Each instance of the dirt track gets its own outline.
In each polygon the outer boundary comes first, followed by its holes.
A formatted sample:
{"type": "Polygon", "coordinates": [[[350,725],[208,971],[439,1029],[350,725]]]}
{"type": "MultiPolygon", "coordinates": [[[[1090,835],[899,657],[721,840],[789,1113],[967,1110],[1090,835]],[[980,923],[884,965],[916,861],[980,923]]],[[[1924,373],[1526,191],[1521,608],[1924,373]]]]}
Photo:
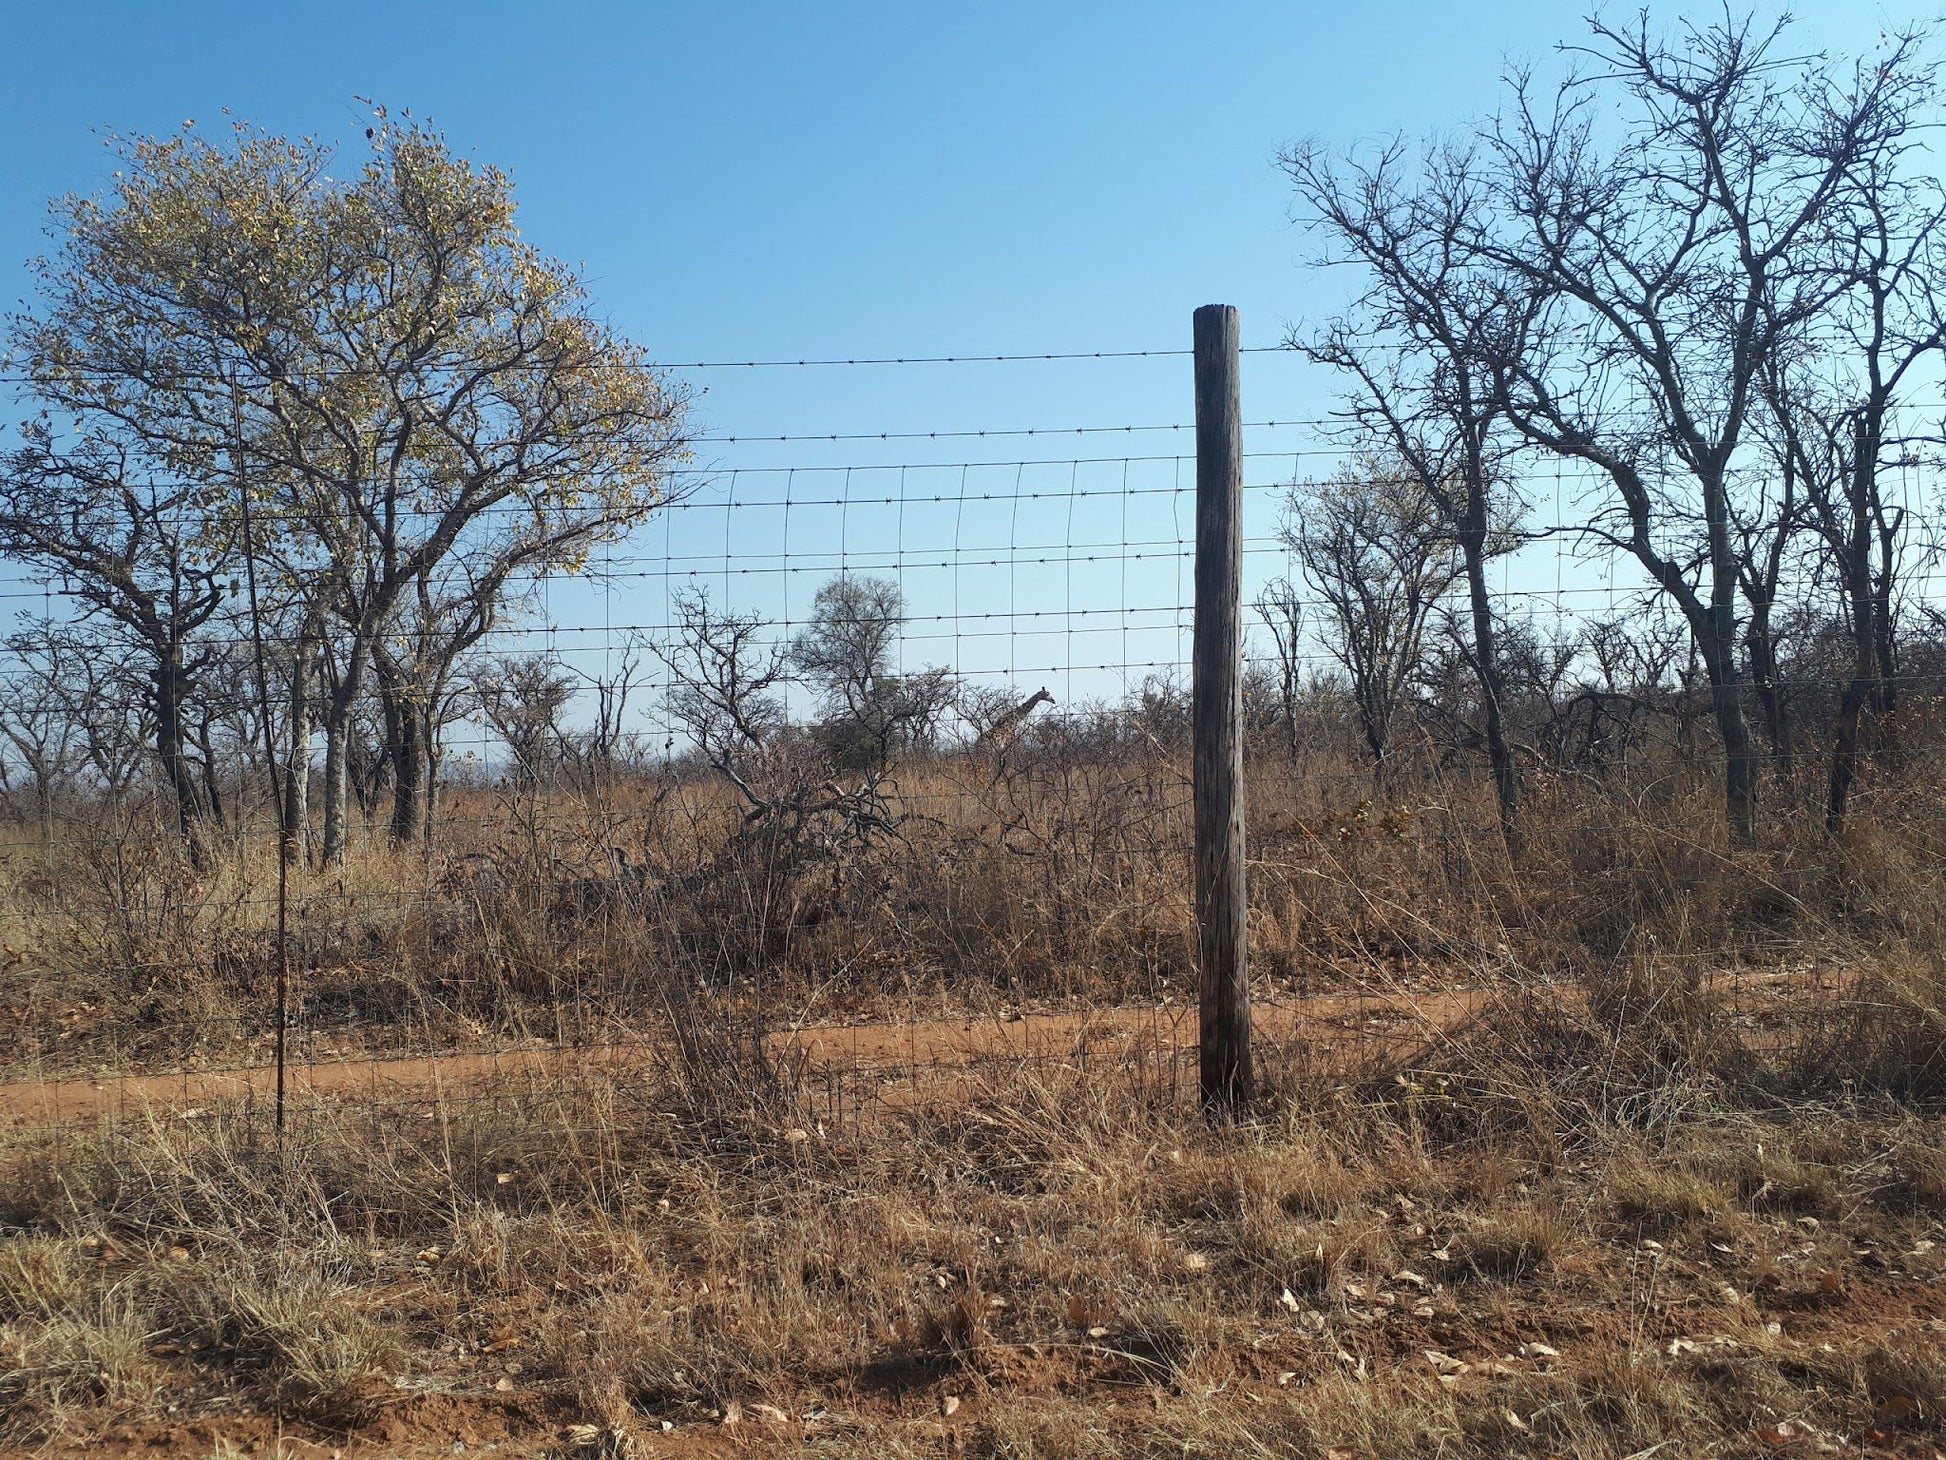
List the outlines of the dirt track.
{"type": "MultiPolygon", "coordinates": [[[[808,1073],[880,1073],[890,1080],[913,1071],[948,1071],[978,1062],[1036,1059],[1105,1059],[1195,1049],[1195,1011],[1182,1005],[980,1018],[806,1026],[777,1032],[768,1041],[776,1054],[801,1059],[808,1073]]],[[[437,1093],[538,1087],[567,1067],[642,1065],[647,1045],[639,1040],[593,1046],[509,1048],[501,1051],[342,1059],[292,1064],[286,1071],[289,1098],[345,1097],[395,1102],[437,1093]]],[[[140,1075],[65,1076],[0,1084],[0,1130],[88,1122],[104,1115],[185,1117],[216,1107],[274,1099],[275,1069],[267,1066],[140,1075]]],[[[1398,1050],[1436,1030],[1452,1030],[1483,1005],[1493,990],[1471,986],[1373,994],[1331,994],[1260,1001],[1254,1011],[1255,1027],[1268,1043],[1287,1044],[1309,1038],[1334,1051],[1363,1042],[1398,1050]]],[[[1756,1049],[1776,1042],[1778,1018],[1805,996],[1828,999],[1849,981],[1844,973],[1742,971],[1711,980],[1728,998],[1746,1043],[1756,1049]]],[[[1529,989],[1530,997],[1562,997],[1566,986],[1529,989]]]]}
{"type": "MultiPolygon", "coordinates": [[[[991,1018],[802,1027],[770,1036],[776,1053],[801,1057],[810,1071],[899,1071],[909,1068],[955,1068],[982,1061],[1194,1049],[1196,1037],[1195,1011],[1178,1006],[991,1018]]],[[[291,1064],[285,1073],[291,1100],[331,1095],[396,1100],[427,1092],[475,1090],[486,1084],[518,1089],[570,1066],[640,1064],[644,1047],[629,1043],[584,1047],[529,1047],[492,1052],[349,1059],[291,1064]]],[[[261,1067],[122,1076],[68,1076],[0,1084],[0,1127],[23,1128],[90,1121],[104,1115],[183,1117],[223,1105],[274,1100],[275,1068],[261,1067]]],[[[1394,1035],[1407,1028],[1453,1027],[1487,998],[1485,990],[1461,989],[1422,994],[1332,995],[1257,1004],[1256,1025],[1267,1039],[1287,1040],[1313,1028],[1321,1041],[1394,1035]]]]}

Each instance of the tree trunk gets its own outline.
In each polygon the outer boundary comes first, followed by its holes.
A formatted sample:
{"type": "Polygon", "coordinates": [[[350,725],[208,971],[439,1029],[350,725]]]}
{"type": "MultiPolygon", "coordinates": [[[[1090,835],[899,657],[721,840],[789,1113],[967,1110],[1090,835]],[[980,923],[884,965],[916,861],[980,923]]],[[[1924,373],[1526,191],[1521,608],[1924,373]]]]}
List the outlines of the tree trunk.
{"type": "Polygon", "coordinates": [[[154,671],[156,721],[155,740],[158,757],[174,797],[180,835],[191,866],[200,872],[208,866],[209,858],[203,825],[206,813],[202,789],[185,754],[184,700],[187,686],[179,645],[170,645],[163,653],[154,671]]]}
{"type": "MultiPolygon", "coordinates": [[[[1884,669],[1891,652],[1871,568],[1872,525],[1866,506],[1875,498],[1875,437],[1862,422],[1858,428],[1852,480],[1848,483],[1851,503],[1851,518],[1840,569],[1849,604],[1853,640],[1852,673],[1842,692],[1834,729],[1833,755],[1827,791],[1825,825],[1828,834],[1835,836],[1842,832],[1859,766],[1864,713],[1868,707],[1881,713],[1890,707],[1890,680],[1884,669]]],[[[1883,578],[1889,586],[1891,575],[1888,569],[1883,578]]]]}
{"type": "Polygon", "coordinates": [[[1769,629],[1769,606],[1767,602],[1753,608],[1752,619],[1746,629],[1745,640],[1752,681],[1779,780],[1789,780],[1791,768],[1791,751],[1777,675],[1775,645],[1769,629]]]}
{"type": "Polygon", "coordinates": [[[392,798],[389,839],[394,847],[407,847],[420,839],[423,830],[424,796],[428,750],[425,734],[426,713],[409,678],[387,652],[373,654],[386,728],[385,756],[391,770],[392,798]]]}
{"type": "Polygon", "coordinates": [[[313,730],[310,681],[315,659],[315,641],[308,628],[299,637],[289,688],[288,750],[281,821],[283,857],[288,865],[307,865],[310,851],[309,820],[310,741],[313,730]]]}
{"type": "Polygon", "coordinates": [[[408,706],[400,721],[389,755],[392,767],[393,803],[389,834],[394,847],[407,847],[418,841],[423,832],[424,790],[427,771],[427,759],[420,719],[408,706]]]}
{"type": "Polygon", "coordinates": [[[1871,693],[1871,709],[1883,716],[1895,710],[1899,695],[1893,606],[1901,515],[1888,516],[1879,500],[1877,473],[1882,430],[1877,416],[1859,421],[1854,451],[1855,475],[1851,490],[1854,505],[1856,548],[1854,591],[1862,602],[1871,602],[1871,641],[1877,674],[1871,693]],[[1871,544],[1876,537],[1879,571],[1874,579],[1870,562],[1871,544]]]}
{"type": "Polygon", "coordinates": [[[200,759],[200,773],[203,785],[203,799],[209,820],[220,830],[226,826],[225,800],[221,783],[218,761],[214,751],[209,720],[207,716],[198,724],[195,739],[200,759]]]}
{"type": "Polygon", "coordinates": [[[433,850],[435,821],[438,808],[439,785],[444,749],[429,723],[425,728],[425,741],[427,748],[423,797],[423,836],[424,848],[429,858],[433,850]]]}
{"type": "Polygon", "coordinates": [[[349,705],[339,705],[338,696],[333,694],[326,720],[326,747],[323,774],[324,809],[320,861],[326,867],[340,866],[344,862],[349,791],[347,758],[349,729],[349,705]]]}
{"type": "Polygon", "coordinates": [[[1719,467],[1704,482],[1705,513],[1708,527],[1710,600],[1699,621],[1691,619],[1692,630],[1700,640],[1711,689],[1712,706],[1725,758],[1726,815],[1734,842],[1741,847],[1753,846],[1760,760],[1745,712],[1737,660],[1736,606],[1739,592],[1738,559],[1730,543],[1727,488],[1719,467]]]}
{"type": "Polygon", "coordinates": [[[324,771],[324,794],[325,800],[321,860],[324,866],[342,866],[345,858],[349,794],[349,745],[352,715],[363,674],[366,652],[365,644],[354,641],[342,675],[329,700],[326,727],[326,753],[324,771]]]}
{"type": "Polygon", "coordinates": [[[1874,655],[1877,673],[1872,696],[1874,708],[1881,714],[1889,713],[1898,706],[1898,678],[1896,652],[1891,606],[1891,594],[1893,574],[1888,557],[1882,573],[1882,581],[1869,595],[1873,604],[1874,655]]]}
{"type": "Polygon", "coordinates": [[[53,809],[54,801],[54,791],[51,773],[45,763],[37,760],[31,768],[34,777],[35,799],[40,840],[44,846],[52,846],[54,823],[53,809]]]}
{"type": "Polygon", "coordinates": [[[1520,782],[1518,768],[1506,736],[1503,709],[1503,683],[1497,656],[1497,638],[1492,616],[1491,601],[1484,568],[1484,524],[1462,534],[1462,547],[1468,584],[1476,666],[1484,708],[1485,730],[1490,766],[1494,780],[1503,839],[1511,856],[1518,856],[1521,843],[1519,823],[1520,782]]]}
{"type": "Polygon", "coordinates": [[[1849,796],[1855,780],[1860,753],[1860,739],[1862,716],[1872,688],[1872,661],[1869,651],[1860,656],[1853,675],[1844,688],[1835,725],[1833,755],[1828,786],[1825,822],[1827,832],[1835,837],[1842,831],[1848,810],[1849,796]]]}
{"type": "Polygon", "coordinates": [[[1750,732],[1732,647],[1718,639],[1705,657],[1711,692],[1711,704],[1725,758],[1726,815],[1733,838],[1740,847],[1753,845],[1757,836],[1755,819],[1760,756],[1750,732]]]}

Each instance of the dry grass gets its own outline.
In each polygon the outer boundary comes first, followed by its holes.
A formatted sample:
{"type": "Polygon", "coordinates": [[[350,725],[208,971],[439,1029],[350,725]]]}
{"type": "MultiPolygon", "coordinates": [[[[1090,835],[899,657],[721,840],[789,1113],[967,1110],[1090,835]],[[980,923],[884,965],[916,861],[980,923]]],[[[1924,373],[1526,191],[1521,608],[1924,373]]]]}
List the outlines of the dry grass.
{"type": "MultiPolygon", "coordinates": [[[[785,870],[729,856],[728,807],[706,784],[628,785],[600,802],[511,810],[482,790],[453,797],[446,863],[362,847],[341,878],[301,877],[294,939],[302,1050],[648,1033],[643,1066],[593,1065],[487,1098],[303,1104],[282,1144],[248,1106],[0,1137],[0,1445],[108,1454],[263,1445],[288,1432],[354,1453],[448,1452],[456,1435],[530,1454],[1445,1457],[1927,1453],[1946,1442],[1946,1146],[1935,1118],[1946,1089],[1946,844],[1908,805],[1937,799],[1923,759],[1840,847],[1778,808],[1759,852],[1726,849],[1705,778],[1676,772],[1639,787],[1535,778],[1523,863],[1508,864],[1483,785],[1401,775],[1385,805],[1365,805],[1352,777],[1259,766],[1253,813],[1253,950],[1265,992],[1486,986],[1494,996],[1461,1028],[1352,1027],[1336,1051],[1267,1051],[1273,1086],[1256,1124],[1217,1132],[1134,1067],[989,1064],[832,1119],[758,1035],[781,1018],[1189,998],[1183,767],[1167,756],[1109,765],[1047,757],[997,775],[948,761],[907,770],[905,843],[785,870]]],[[[13,865],[0,882],[14,929],[0,1012],[27,1035],[15,1066],[115,1068],[260,1058],[267,1029],[268,871],[255,842],[200,884],[185,879],[134,816],[13,865]]]]}
{"type": "MultiPolygon", "coordinates": [[[[1185,857],[1190,838],[1187,760],[1157,751],[1097,753],[1053,743],[1003,768],[951,755],[900,769],[890,813],[900,831],[842,856],[773,860],[738,842],[739,813],[709,779],[642,777],[588,797],[513,803],[489,789],[451,792],[438,857],[361,842],[344,869],[299,876],[292,939],[300,1031],[315,1047],[459,1047],[505,1038],[575,1038],[661,1014],[673,990],[699,989],[775,1018],[1184,999],[1194,992],[1185,857]]],[[[1617,1018],[1644,1009],[1684,1036],[1708,1028],[1671,1003],[1705,996],[1702,972],[1815,960],[1848,964],[1888,948],[1946,948],[1946,837],[1909,807],[1936,804],[1938,775],[1925,756],[1901,761],[1841,846],[1823,838],[1812,785],[1775,787],[1761,851],[1734,853],[1725,845],[1710,768],[1676,762],[1642,784],[1533,774],[1522,861],[1509,864],[1482,778],[1402,765],[1379,802],[1356,765],[1316,754],[1295,767],[1265,755],[1250,787],[1254,959],[1266,992],[1493,981],[1604,980],[1617,1018]],[[1665,981],[1653,989],[1627,983],[1646,968],[1665,981]]],[[[0,907],[9,928],[0,1009],[24,1035],[6,1060],[92,1069],[253,1058],[268,1036],[273,948],[269,837],[243,835],[215,871],[193,878],[169,853],[166,829],[140,807],[82,807],[46,848],[22,847],[0,871],[0,907]]]]}
{"type": "MultiPolygon", "coordinates": [[[[1245,1129],[1212,1132],[1187,1112],[1145,1105],[1110,1079],[1042,1064],[875,1116],[839,1138],[798,1107],[786,1071],[758,1086],[729,1062],[671,1056],[651,1069],[584,1071],[551,1091],[402,1112],[350,1103],[307,1110],[280,1152],[258,1122],[218,1115],[12,1140],[0,1185],[0,1423],[15,1442],[89,1447],[221,1415],[267,1416],[338,1445],[410,1446],[465,1422],[539,1451],[586,1441],[648,1453],[705,1453],[726,1437],[752,1453],[1100,1455],[1756,1455],[1793,1444],[1888,1447],[1941,1440],[1946,1330],[1940,1226],[1942,1148],[1934,1122],[1887,1105],[1772,1112],[1766,1080],[1727,1084],[1648,1125],[1573,1089],[1582,1054],[1547,1063],[1526,1024],[1506,1031],[1497,1068],[1569,1128],[1497,1123],[1491,1149],[1440,1100],[1369,1099],[1354,1088],[1298,1092],[1245,1129]]],[[[1651,1026],[1610,1053],[1656,1065],[1667,1033],[1651,1026]]],[[[1483,1061],[1498,1028],[1489,1018],[1470,1037],[1483,1061]]]]}

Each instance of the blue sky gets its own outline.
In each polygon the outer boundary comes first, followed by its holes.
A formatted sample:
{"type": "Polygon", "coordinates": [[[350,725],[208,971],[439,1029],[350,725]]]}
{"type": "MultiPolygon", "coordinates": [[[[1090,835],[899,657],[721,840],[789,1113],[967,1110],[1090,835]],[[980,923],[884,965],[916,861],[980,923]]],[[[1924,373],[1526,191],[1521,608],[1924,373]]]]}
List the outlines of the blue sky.
{"type": "MultiPolygon", "coordinates": [[[[11,61],[0,99],[0,279],[9,302],[22,297],[49,196],[100,188],[112,166],[102,132],[159,132],[230,109],[271,129],[357,140],[366,122],[358,95],[433,117],[459,149],[512,171],[528,236],[546,251],[581,263],[601,308],[664,361],[1184,348],[1194,305],[1219,300],[1241,307],[1246,344],[1265,345],[1330,312],[1343,283],[1304,266],[1311,245],[1288,225],[1288,192],[1273,163],[1279,144],[1311,133],[1340,142],[1461,125],[1494,106],[1502,67],[1580,34],[1582,6],[1525,0],[1448,3],[821,5],[61,3],[0,6],[0,41],[11,61]]],[[[722,581],[741,600],[800,618],[828,555],[909,559],[913,603],[963,630],[952,651],[913,639],[915,656],[1031,675],[1046,665],[1171,655],[1173,639],[1072,638],[1075,607],[1170,605],[1179,595],[1174,560],[1044,563],[1007,542],[1158,540],[1176,531],[1168,462],[977,471],[873,476],[804,472],[786,487],[796,500],[1011,492],[1013,480],[1106,494],[1002,510],[988,503],[890,507],[695,510],[619,555],[646,576],[666,550],[693,564],[725,547],[747,564],[786,547],[803,572],[735,575],[722,581]],[[968,635],[971,612],[1022,613],[1028,601],[1062,615],[1060,636],[968,635]]],[[[1190,417],[1186,360],[695,372],[701,427],[714,436],[1170,424],[1190,417]]],[[[1186,432],[1122,437],[875,443],[706,443],[721,502],[736,468],[1165,454],[1189,450],[1186,432]]],[[[569,648],[612,648],[619,625],[663,619],[663,582],[640,575],[606,597],[549,584],[549,605],[569,648]]],[[[1246,361],[1245,419],[1305,419],[1329,409],[1332,381],[1295,358],[1257,355],[1246,361]]],[[[1833,0],[1796,5],[1808,42],[1866,46],[1894,10],[1833,0]]],[[[1252,451],[1316,448],[1314,432],[1254,432],[1252,451]]],[[[1252,463],[1259,481],[1288,480],[1306,458],[1252,463]]],[[[783,492],[773,477],[737,476],[744,502],[783,492]]],[[[1269,532],[1271,493],[1256,494],[1250,533],[1269,532]]],[[[1586,568],[1525,567],[1536,585],[1586,568]]]]}

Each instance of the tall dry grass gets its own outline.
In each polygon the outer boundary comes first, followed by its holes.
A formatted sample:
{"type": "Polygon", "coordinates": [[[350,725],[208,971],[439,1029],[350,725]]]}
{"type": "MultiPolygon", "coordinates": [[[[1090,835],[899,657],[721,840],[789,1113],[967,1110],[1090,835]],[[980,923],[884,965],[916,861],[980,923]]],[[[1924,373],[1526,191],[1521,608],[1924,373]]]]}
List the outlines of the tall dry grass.
{"type": "MultiPolygon", "coordinates": [[[[1187,760],[1153,747],[1104,751],[1056,740],[1000,758],[944,754],[900,767],[886,789],[886,828],[845,843],[816,829],[786,846],[750,834],[745,809],[708,775],[638,775],[579,795],[456,789],[445,799],[436,854],[361,840],[343,868],[298,875],[290,933],[298,1028],[307,1048],[477,1044],[513,1038],[577,1040],[663,1018],[672,1001],[704,996],[774,1020],[1192,1000],[1187,760]]],[[[1464,983],[1519,987],[1624,972],[1648,953],[1710,969],[1854,964],[1882,949],[1940,947],[1946,836],[1928,811],[1946,780],[1934,758],[1910,750],[1879,773],[1842,842],[1823,835],[1813,774],[1768,788],[1768,820],[1757,850],[1728,846],[1709,768],[1675,758],[1649,775],[1529,774],[1522,853],[1511,860],[1499,837],[1490,787],[1470,768],[1401,762],[1381,792],[1355,763],[1318,751],[1294,763],[1266,750],[1251,763],[1252,953],[1265,995],[1464,983]]],[[[230,856],[200,878],[187,872],[151,814],[120,806],[71,808],[49,843],[14,847],[0,874],[8,967],[0,979],[0,1011],[21,1034],[10,1056],[19,1065],[102,1067],[258,1058],[272,1022],[274,869],[268,836],[237,833],[230,856]]]]}

